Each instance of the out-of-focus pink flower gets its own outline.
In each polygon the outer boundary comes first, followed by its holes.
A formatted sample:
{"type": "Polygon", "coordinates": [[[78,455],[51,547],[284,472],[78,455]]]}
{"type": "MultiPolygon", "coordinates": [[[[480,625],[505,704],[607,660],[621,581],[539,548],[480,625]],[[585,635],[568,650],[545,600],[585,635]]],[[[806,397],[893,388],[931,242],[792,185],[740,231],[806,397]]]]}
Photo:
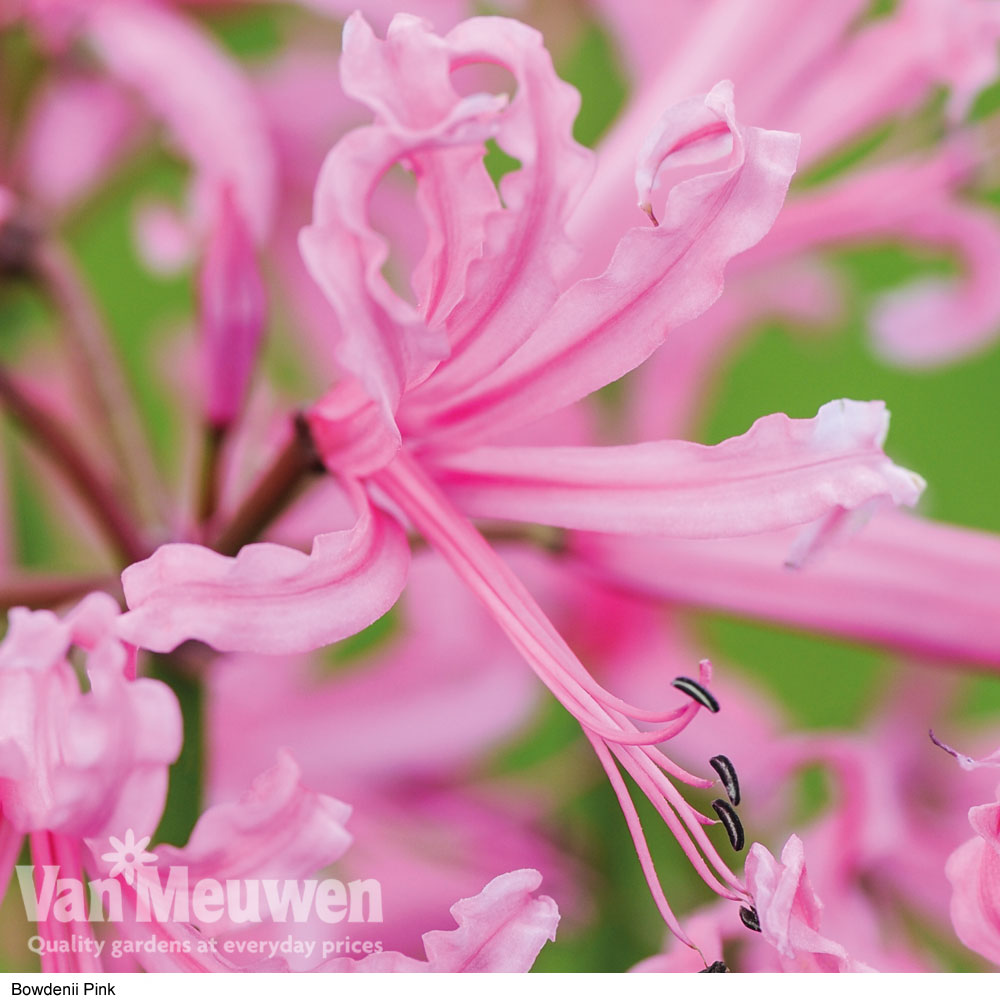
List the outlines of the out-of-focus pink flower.
{"type": "MultiPolygon", "coordinates": [[[[187,233],[187,247],[181,241],[170,247],[148,246],[149,256],[166,260],[180,256],[181,251],[190,256],[215,219],[220,195],[228,188],[235,208],[256,244],[266,240],[272,225],[276,195],[274,154],[260,108],[248,80],[207,34],[186,18],[159,4],[104,1],[88,7],[79,31],[98,55],[111,79],[139,94],[154,117],[165,125],[171,138],[194,170],[186,218],[175,217],[175,241],[187,233]]],[[[165,231],[162,225],[146,228],[147,233],[165,231]]]]}
{"type": "MultiPolygon", "coordinates": [[[[252,788],[237,801],[215,806],[202,815],[185,848],[156,846],[156,865],[139,868],[136,878],[163,883],[173,867],[186,868],[192,893],[198,880],[274,879],[294,882],[340,860],[353,840],[344,827],[352,808],[328,796],[309,791],[301,784],[298,767],[289,754],[281,753],[277,764],[254,780],[252,788]]],[[[311,960],[294,964],[296,969],[322,972],[443,971],[528,971],[546,940],[554,940],[559,914],[553,899],[535,894],[542,877],[536,870],[518,870],[496,878],[474,898],[461,900],[450,909],[459,927],[454,931],[431,931],[422,936],[427,960],[414,959],[393,951],[380,951],[364,959],[336,958],[317,962],[321,949],[310,950],[311,960]]],[[[290,971],[290,963],[282,958],[259,959],[258,946],[244,951],[238,943],[248,936],[256,943],[278,934],[287,937],[287,914],[272,914],[258,900],[238,922],[220,912],[216,921],[197,928],[179,923],[164,924],[155,919],[136,919],[137,892],[123,886],[128,910],[123,926],[132,941],[159,940],[179,943],[178,949],[160,947],[142,956],[143,967],[152,972],[231,971],[290,971]],[[210,947],[193,947],[207,939],[215,941],[210,947]]],[[[306,941],[314,931],[317,944],[330,939],[330,924],[316,926],[296,923],[296,941],[306,941]]]]}
{"type": "MultiPolygon", "coordinates": [[[[149,679],[135,679],[135,650],[121,643],[113,633],[119,607],[109,595],[92,593],[61,620],[49,611],[11,610],[9,631],[0,647],[0,896],[5,891],[25,835],[29,838],[35,866],[58,865],[66,878],[81,878],[88,843],[102,842],[131,828],[154,829],[165,801],[169,764],[177,757],[181,742],[181,715],[175,696],[165,684],[149,679]],[[72,645],[86,651],[86,674],[91,689],[85,693],[67,657],[72,645]]],[[[46,954],[42,965],[46,971],[71,970],[94,971],[100,967],[95,954],[86,950],[78,956],[46,954]]],[[[72,921],[59,929],[48,915],[39,925],[43,939],[56,939],[67,927],[89,940],[94,935],[85,921],[72,921]]]]}
{"type": "Polygon", "coordinates": [[[952,886],[951,917],[957,935],[966,946],[996,964],[1000,965],[1000,801],[971,808],[967,817],[976,835],[960,847],[948,858],[946,873],[952,886]]]}
{"type": "Polygon", "coordinates": [[[136,137],[139,115],[132,101],[115,85],[94,75],[66,74],[52,78],[35,98],[28,112],[12,170],[18,186],[49,212],[62,214],[102,182],[136,137]]]}
{"type": "Polygon", "coordinates": [[[783,848],[780,863],[760,844],[751,845],[746,864],[747,885],[753,897],[761,934],[780,953],[783,972],[869,972],[875,970],[851,959],[843,947],[820,933],[822,904],[813,890],[806,873],[804,851],[801,840],[793,834],[783,848]]]}
{"type": "Polygon", "coordinates": [[[179,751],[181,738],[180,715],[173,693],[159,681],[134,678],[134,652],[114,637],[114,623],[120,611],[111,596],[93,593],[61,620],[50,612],[14,608],[10,613],[10,628],[0,648],[0,798],[4,821],[23,834],[44,831],[85,839],[120,833],[128,826],[152,826],[158,821],[166,790],[167,768],[179,751]],[[91,690],[83,692],[67,655],[74,644],[87,652],[86,671],[91,690]]]}
{"type": "Polygon", "coordinates": [[[231,188],[225,187],[220,193],[218,206],[199,276],[201,331],[206,369],[206,417],[212,426],[220,429],[228,427],[240,414],[255,365],[266,316],[265,292],[255,256],[254,246],[240,213],[234,204],[231,188]]]}

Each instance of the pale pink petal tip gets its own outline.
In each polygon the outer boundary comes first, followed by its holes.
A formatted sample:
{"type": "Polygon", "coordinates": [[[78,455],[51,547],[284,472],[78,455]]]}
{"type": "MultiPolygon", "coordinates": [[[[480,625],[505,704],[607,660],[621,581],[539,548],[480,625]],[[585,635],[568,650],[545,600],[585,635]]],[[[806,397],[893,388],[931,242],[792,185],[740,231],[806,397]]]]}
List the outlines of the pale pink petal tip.
{"type": "Polygon", "coordinates": [[[733,137],[736,129],[733,84],[729,81],[722,81],[703,97],[692,98],[668,109],[663,115],[639,152],[635,177],[639,206],[656,223],[652,205],[653,195],[660,185],[663,173],[667,168],[698,167],[730,155],[734,149],[733,137]]]}

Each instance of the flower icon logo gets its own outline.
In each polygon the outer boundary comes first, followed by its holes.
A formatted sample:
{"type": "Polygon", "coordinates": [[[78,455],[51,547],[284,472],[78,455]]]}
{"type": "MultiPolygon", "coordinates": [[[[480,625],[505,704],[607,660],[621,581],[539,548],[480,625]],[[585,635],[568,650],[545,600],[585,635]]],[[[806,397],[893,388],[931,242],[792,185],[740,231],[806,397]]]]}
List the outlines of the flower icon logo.
{"type": "Polygon", "coordinates": [[[150,840],[150,836],[146,836],[136,841],[134,832],[130,827],[126,833],[124,841],[112,836],[108,838],[113,850],[102,855],[102,859],[113,864],[109,874],[113,878],[122,874],[129,885],[134,885],[135,873],[145,865],[156,860],[157,854],[145,850],[150,840]]]}

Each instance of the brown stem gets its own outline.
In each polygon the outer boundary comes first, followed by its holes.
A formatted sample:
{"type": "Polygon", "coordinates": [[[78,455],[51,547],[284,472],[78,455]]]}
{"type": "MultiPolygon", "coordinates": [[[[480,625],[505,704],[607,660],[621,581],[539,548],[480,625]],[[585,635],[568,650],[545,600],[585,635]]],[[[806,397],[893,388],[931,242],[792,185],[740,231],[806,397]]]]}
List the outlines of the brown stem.
{"type": "Polygon", "coordinates": [[[165,494],[153,460],[150,446],[142,427],[135,401],[129,390],[109,334],[71,256],[58,244],[50,239],[42,239],[38,244],[31,258],[31,269],[59,313],[82,397],[113,451],[123,482],[114,484],[120,496],[135,497],[144,514],[162,518],[161,499],[165,494]]]}
{"type": "Polygon", "coordinates": [[[201,473],[199,477],[197,519],[203,530],[209,527],[216,513],[218,505],[220,480],[220,465],[223,446],[226,438],[226,428],[214,425],[206,425],[203,434],[201,473]]]}
{"type": "Polygon", "coordinates": [[[76,601],[94,590],[113,591],[118,584],[117,578],[107,576],[83,576],[79,577],[19,574],[0,581],[0,610],[6,611],[12,607],[22,606],[34,609],[50,608],[76,601]]]}
{"type": "Polygon", "coordinates": [[[212,547],[224,555],[234,555],[245,545],[255,540],[289,505],[313,476],[325,470],[313,446],[305,420],[299,416],[295,418],[293,435],[237,511],[233,518],[216,539],[212,547]]]}
{"type": "Polygon", "coordinates": [[[0,402],[25,433],[52,462],[57,471],[71,484],[124,563],[128,564],[145,558],[148,551],[127,511],[123,509],[115,492],[89,462],[78,444],[64,427],[43,407],[22,389],[4,370],[0,367],[0,402]]]}

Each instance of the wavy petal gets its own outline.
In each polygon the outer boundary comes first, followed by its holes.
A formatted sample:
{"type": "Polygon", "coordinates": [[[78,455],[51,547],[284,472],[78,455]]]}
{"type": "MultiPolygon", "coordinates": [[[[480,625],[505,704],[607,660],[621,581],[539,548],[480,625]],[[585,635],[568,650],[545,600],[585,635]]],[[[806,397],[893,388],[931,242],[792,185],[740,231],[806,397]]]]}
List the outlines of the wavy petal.
{"type": "Polygon", "coordinates": [[[370,505],[359,486],[350,489],[359,517],[352,528],[316,536],[310,555],[271,542],[246,545],[234,559],[197,545],[180,543],[161,546],[151,557],[124,570],[122,580],[129,611],[119,620],[118,633],[136,646],[166,653],[188,639],[198,639],[222,651],[270,653],[300,652],[326,645],[364,628],[392,606],[404,585],[410,555],[404,532],[394,519],[370,505]]]}
{"type": "Polygon", "coordinates": [[[482,96],[460,100],[444,119],[423,131],[400,133],[379,124],[355,130],[343,138],[325,159],[316,188],[313,223],[300,234],[300,247],[307,266],[342,321],[335,355],[343,368],[360,381],[387,423],[391,422],[403,391],[410,383],[424,377],[448,351],[447,339],[442,331],[428,327],[419,311],[394,292],[381,272],[389,254],[386,242],[371,226],[367,207],[379,180],[397,161],[433,147],[479,144],[492,132],[491,120],[500,103],[493,96],[482,96]]]}
{"type": "Polygon", "coordinates": [[[427,961],[421,961],[390,952],[370,956],[360,961],[343,958],[326,963],[315,971],[334,972],[527,972],[546,941],[554,941],[559,918],[557,906],[550,897],[534,895],[543,878],[537,871],[525,869],[499,876],[489,883],[478,896],[456,902],[451,911],[458,926],[452,931],[429,931],[423,938],[427,961]]]}
{"type": "MultiPolygon", "coordinates": [[[[433,409],[443,396],[456,394],[478,383],[522,344],[559,295],[561,278],[579,256],[565,235],[564,227],[570,212],[583,196],[592,171],[592,154],[573,140],[572,126],[579,107],[579,94],[556,75],[540,34],[526,26],[503,18],[476,18],[462,23],[446,36],[454,69],[480,63],[499,65],[513,76],[516,89],[508,107],[498,116],[496,142],[503,151],[518,161],[519,168],[503,177],[500,188],[504,209],[479,198],[480,216],[471,216],[480,245],[475,257],[465,262],[464,294],[446,319],[451,352],[426,388],[418,387],[407,400],[409,420],[419,424],[426,409],[433,409]]],[[[456,238],[446,240],[452,255],[458,250],[456,238]]],[[[467,182],[463,179],[461,200],[468,203],[467,182]]]]}
{"type": "Polygon", "coordinates": [[[656,177],[664,170],[698,163],[704,171],[679,182],[671,189],[659,227],[629,230],[619,244],[608,270],[599,278],[579,282],[564,293],[521,348],[493,374],[460,399],[443,407],[434,420],[434,431],[476,440],[518,426],[575,401],[635,368],[659,346],[671,328],[702,313],[721,294],[723,269],[730,258],[756,243],[770,227],[783,201],[795,164],[799,140],[793,135],[737,126],[734,118],[730,86],[721,84],[705,97],[684,102],[666,113],[646,147],[647,161],[637,174],[641,202],[648,202],[656,177]],[[726,144],[732,150],[721,165],[706,166],[726,144]]]}
{"type": "Polygon", "coordinates": [[[752,844],[747,858],[746,869],[748,887],[754,899],[762,935],[780,953],[783,971],[790,972],[870,972],[874,970],[851,959],[842,945],[823,936],[819,931],[822,904],[811,885],[806,872],[803,846],[800,839],[793,835],[785,845],[779,862],[760,844],[752,844]]]}
{"type": "Polygon", "coordinates": [[[922,480],[888,461],[881,448],[888,419],[883,404],[843,400],[826,404],[812,420],[793,420],[780,413],[759,419],[747,433],[714,446],[668,441],[607,448],[486,448],[443,456],[432,465],[437,480],[467,514],[480,517],[521,520],[589,530],[699,538],[738,536],[811,522],[835,510],[851,510],[879,499],[914,505],[922,487],[922,480]]]}
{"type": "MultiPolygon", "coordinates": [[[[170,868],[185,867],[192,892],[200,879],[230,880],[263,879],[297,880],[306,878],[340,859],[353,841],[345,826],[352,808],[331,797],[312,792],[301,784],[299,768],[289,753],[281,751],[276,764],[256,778],[251,787],[238,801],[217,805],[207,810],[199,819],[185,848],[156,845],[156,868],[168,876],[170,868]]],[[[216,933],[232,926],[225,916],[212,926],[216,933]]]]}

